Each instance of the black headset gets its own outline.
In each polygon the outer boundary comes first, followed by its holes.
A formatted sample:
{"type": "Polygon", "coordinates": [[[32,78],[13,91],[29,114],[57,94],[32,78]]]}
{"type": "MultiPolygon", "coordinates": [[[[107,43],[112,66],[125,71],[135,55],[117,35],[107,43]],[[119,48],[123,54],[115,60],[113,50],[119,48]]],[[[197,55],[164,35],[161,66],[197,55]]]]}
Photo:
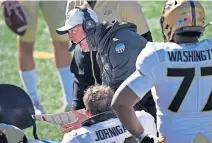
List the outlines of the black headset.
{"type": "Polygon", "coordinates": [[[82,11],[84,15],[84,19],[82,25],[83,30],[86,34],[86,37],[78,42],[79,43],[74,44],[74,42],[72,45],[69,49],[70,52],[74,50],[76,46],[77,45],[88,36],[92,35],[92,33],[93,35],[96,29],[96,23],[91,17],[89,13],[87,8],[85,8],[87,7],[83,5],[81,6],[75,7],[78,9],[82,11]]]}
{"type": "Polygon", "coordinates": [[[78,9],[82,11],[84,15],[84,19],[82,25],[83,29],[86,34],[92,34],[90,32],[94,31],[96,27],[96,23],[91,17],[89,13],[87,8],[85,8],[87,7],[83,5],[81,6],[75,7],[78,9]]]}

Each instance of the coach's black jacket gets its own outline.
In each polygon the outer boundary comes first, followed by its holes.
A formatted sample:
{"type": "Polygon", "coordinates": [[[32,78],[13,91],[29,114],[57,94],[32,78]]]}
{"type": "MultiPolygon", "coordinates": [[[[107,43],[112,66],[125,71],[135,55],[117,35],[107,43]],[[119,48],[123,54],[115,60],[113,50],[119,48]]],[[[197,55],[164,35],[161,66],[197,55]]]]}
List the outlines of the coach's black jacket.
{"type": "MultiPolygon", "coordinates": [[[[120,84],[130,75],[135,71],[135,65],[136,59],[141,50],[144,48],[147,41],[143,38],[145,38],[149,41],[152,41],[151,33],[150,31],[146,33],[141,36],[136,33],[136,25],[129,23],[120,24],[119,22],[115,22],[111,24],[107,22],[103,24],[99,23],[93,36],[88,36],[87,39],[89,46],[93,51],[85,53],[80,51],[79,47],[76,48],[74,56],[71,67],[72,74],[73,72],[75,76],[75,82],[76,82],[88,87],[94,84],[95,78],[97,78],[98,83],[101,84],[101,78],[104,84],[108,85],[114,89],[117,89],[120,84]],[[118,49],[118,44],[121,45],[121,49],[118,49]],[[97,61],[95,55],[97,54],[97,61]],[[101,70],[101,76],[100,75],[100,68],[101,70]],[[95,63],[97,62],[98,60],[98,64],[95,63]],[[123,52],[120,50],[124,50],[123,52]],[[110,53],[111,51],[112,55],[110,53]]],[[[155,104],[149,91],[149,96],[146,96],[136,107],[137,111],[141,109],[140,105],[144,106],[148,112],[155,116],[155,111],[149,111],[148,109],[149,107],[155,109],[155,104]]]]}
{"type": "Polygon", "coordinates": [[[136,68],[135,66],[136,60],[138,55],[145,46],[147,42],[147,40],[138,34],[137,35],[136,30],[137,26],[131,23],[119,23],[118,21],[114,21],[114,23],[98,23],[95,31],[91,36],[87,36],[87,41],[89,49],[93,51],[97,51],[97,61],[100,67],[102,80],[103,84],[107,85],[114,89],[117,89],[122,82],[134,72],[136,68]]]}
{"type": "MultiPolygon", "coordinates": [[[[86,38],[88,43],[89,48],[93,51],[97,51],[97,60],[101,70],[102,83],[109,86],[115,90],[119,87],[122,82],[134,72],[136,68],[135,66],[136,60],[138,55],[145,46],[148,41],[143,37],[136,33],[136,26],[132,23],[123,23],[125,22],[119,23],[117,20],[112,23],[98,23],[95,31],[93,35],[86,38]]],[[[155,104],[151,95],[151,92],[147,92],[148,95],[138,103],[135,107],[136,111],[141,109],[140,105],[144,106],[147,110],[147,112],[151,113],[155,118],[155,104]]]]}

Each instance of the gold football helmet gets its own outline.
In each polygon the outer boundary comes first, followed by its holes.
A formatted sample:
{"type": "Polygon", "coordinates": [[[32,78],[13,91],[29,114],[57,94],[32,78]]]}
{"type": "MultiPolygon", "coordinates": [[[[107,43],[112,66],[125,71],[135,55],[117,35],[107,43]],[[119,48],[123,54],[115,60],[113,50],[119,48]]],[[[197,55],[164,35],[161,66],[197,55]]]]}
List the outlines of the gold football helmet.
{"type": "Polygon", "coordinates": [[[184,0],[168,0],[165,5],[162,16],[160,20],[164,41],[167,42],[172,41],[173,35],[175,33],[194,32],[203,33],[205,28],[204,23],[205,25],[205,12],[203,6],[198,1],[184,0]]]}

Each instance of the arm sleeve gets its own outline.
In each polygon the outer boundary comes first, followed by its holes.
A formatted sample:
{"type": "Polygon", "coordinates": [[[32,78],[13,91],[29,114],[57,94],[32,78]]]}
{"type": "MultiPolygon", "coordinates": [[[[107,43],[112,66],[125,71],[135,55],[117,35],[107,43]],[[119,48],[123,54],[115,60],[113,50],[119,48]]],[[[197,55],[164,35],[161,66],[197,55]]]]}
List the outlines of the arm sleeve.
{"type": "Polygon", "coordinates": [[[154,52],[153,44],[150,42],[149,41],[146,45],[146,46],[141,52],[137,58],[136,65],[136,71],[127,79],[126,83],[130,89],[134,92],[141,98],[143,98],[148,91],[153,87],[155,82],[154,79],[154,75],[152,72],[153,67],[159,63],[157,58],[154,52]]]}
{"type": "Polygon", "coordinates": [[[156,54],[156,52],[154,48],[155,44],[152,42],[148,42],[145,47],[140,53],[137,58],[136,63],[136,70],[140,72],[141,74],[149,76],[153,78],[152,73],[152,69],[157,65],[160,63],[158,58],[156,54]]]}
{"type": "Polygon", "coordinates": [[[125,2],[120,2],[119,9],[120,10],[120,14],[122,21],[134,23],[137,27],[137,32],[141,35],[147,33],[149,31],[149,27],[148,26],[147,21],[142,11],[141,5],[136,1],[129,1],[131,2],[123,1],[125,2]]]}
{"type": "Polygon", "coordinates": [[[154,85],[154,83],[152,79],[151,78],[151,77],[143,75],[138,71],[135,71],[130,77],[129,76],[125,82],[130,89],[139,97],[142,99],[145,95],[154,85]]]}

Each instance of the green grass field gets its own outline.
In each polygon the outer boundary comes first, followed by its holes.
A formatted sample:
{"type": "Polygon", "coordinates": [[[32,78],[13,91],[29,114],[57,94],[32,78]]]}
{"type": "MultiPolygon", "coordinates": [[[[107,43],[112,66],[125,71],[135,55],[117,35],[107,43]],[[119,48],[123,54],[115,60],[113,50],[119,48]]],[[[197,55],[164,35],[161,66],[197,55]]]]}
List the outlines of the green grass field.
{"type": "MultiPolygon", "coordinates": [[[[53,60],[48,60],[36,59],[37,75],[37,80],[39,92],[41,96],[42,103],[47,113],[55,113],[61,108],[62,102],[62,94],[58,78],[56,73],[56,69],[54,65],[53,60]]],[[[0,72],[0,83],[4,83],[13,84],[18,86],[23,87],[17,70],[17,64],[16,59],[17,61],[16,50],[16,37],[3,23],[2,16],[0,12],[0,72]]],[[[162,41],[161,31],[159,21],[160,15],[164,2],[152,2],[154,1],[148,2],[144,2],[140,0],[141,5],[149,24],[150,28],[152,32],[154,41],[162,41]]],[[[40,14],[38,22],[37,31],[37,38],[35,44],[35,50],[38,51],[51,52],[51,48],[49,34],[44,20],[41,14],[40,14]]],[[[58,141],[62,140],[61,127],[45,123],[37,122],[38,128],[38,136],[42,139],[49,139],[58,141]]],[[[206,22],[212,21],[212,2],[202,2],[206,12],[206,22]]],[[[207,38],[212,37],[212,26],[207,28],[204,34],[203,38],[207,38]]],[[[32,138],[32,128],[26,130],[26,134],[28,138],[32,138]]]]}

